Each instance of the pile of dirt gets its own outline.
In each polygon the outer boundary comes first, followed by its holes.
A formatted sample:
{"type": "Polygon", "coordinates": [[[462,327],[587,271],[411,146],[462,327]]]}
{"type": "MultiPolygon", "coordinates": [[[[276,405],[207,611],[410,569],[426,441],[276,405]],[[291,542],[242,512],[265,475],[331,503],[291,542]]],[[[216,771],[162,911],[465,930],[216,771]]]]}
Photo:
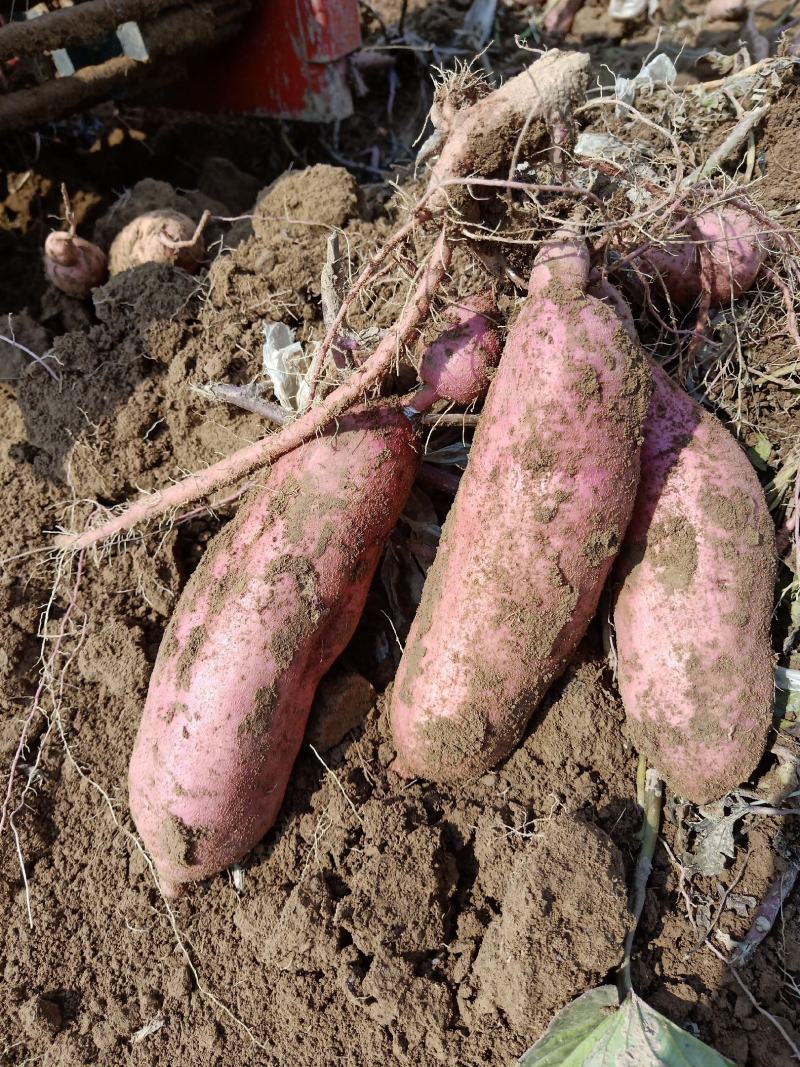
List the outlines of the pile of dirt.
{"type": "MultiPolygon", "coordinates": [[[[622,709],[600,683],[601,668],[591,662],[579,663],[559,688],[536,731],[505,766],[463,791],[403,783],[386,769],[393,756],[383,701],[369,711],[365,722],[319,760],[306,748],[297,765],[278,826],[247,862],[240,891],[222,876],[196,888],[173,909],[196,974],[180,949],[145,860],[124,829],[125,773],[148,671],[142,630],[118,619],[96,624],[78,662],[78,683],[95,701],[68,724],[74,764],[55,751],[42,765],[37,816],[23,830],[34,928],[28,931],[22,888],[12,891],[13,856],[8,856],[5,908],[10,918],[5,954],[4,1032],[19,1032],[28,1055],[47,1046],[49,1064],[116,1063],[132,1042],[137,1063],[188,1062],[199,1045],[202,1062],[482,1063],[509,1062],[543,1029],[553,1011],[618,965],[628,916],[624,853],[636,820],[627,798],[633,755],[622,743],[622,709]],[[271,1052],[266,1057],[198,986],[211,989],[271,1052]],[[588,765],[585,742],[597,732],[609,741],[588,765]],[[97,785],[107,793],[122,825],[115,826],[97,785]],[[136,1033],[156,1020],[158,1031],[139,1039],[136,1033]]],[[[95,604],[104,582],[92,581],[95,604]]]]}

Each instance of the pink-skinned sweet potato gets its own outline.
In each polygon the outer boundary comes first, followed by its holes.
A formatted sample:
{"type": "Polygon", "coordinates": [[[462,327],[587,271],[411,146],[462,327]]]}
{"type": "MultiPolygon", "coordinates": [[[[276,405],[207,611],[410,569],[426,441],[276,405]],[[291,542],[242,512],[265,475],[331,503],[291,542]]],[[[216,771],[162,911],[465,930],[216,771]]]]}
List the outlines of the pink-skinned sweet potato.
{"type": "Polygon", "coordinates": [[[242,858],[274,824],[301,741],[317,684],[349,640],[358,621],[384,542],[402,511],[416,473],[415,433],[400,410],[386,405],[345,415],[334,428],[279,459],[241,504],[234,520],[214,539],[186,587],[163,638],[130,763],[129,780],[130,808],[137,828],[154,861],[164,893],[175,895],[186,882],[205,878],[242,858]]]}
{"type": "Polygon", "coordinates": [[[590,262],[583,243],[566,239],[540,251],[530,279],[529,296],[511,330],[487,396],[480,425],[400,663],[390,708],[398,773],[440,780],[457,780],[481,773],[513,749],[540,698],[566,665],[595,611],[601,590],[626,528],[638,485],[641,432],[651,385],[644,354],[629,338],[611,309],[585,292],[590,262]]]}
{"type": "Polygon", "coordinates": [[[613,577],[619,585],[614,614],[620,688],[635,742],[675,792],[695,803],[713,802],[748,777],[761,758],[772,716],[773,664],[769,633],[774,583],[774,530],[760,484],[744,453],[722,424],[670,381],[661,368],[653,364],[654,391],[645,426],[641,481],[633,515],[613,577]]]}
{"type": "Polygon", "coordinates": [[[107,270],[107,261],[105,253],[97,246],[71,232],[52,232],[47,237],[44,250],[44,264],[45,274],[49,282],[67,295],[76,299],[85,299],[95,287],[102,285],[106,278],[107,270]]]}
{"type": "Polygon", "coordinates": [[[502,347],[499,332],[493,320],[497,318],[497,311],[491,291],[486,291],[449,306],[443,312],[444,321],[450,323],[432,343],[425,348],[420,360],[419,375],[424,385],[415,395],[414,408],[421,411],[437,400],[442,399],[464,406],[482,398],[488,388],[492,372],[500,358],[502,347]]]}
{"type": "Polygon", "coordinates": [[[643,264],[652,272],[656,272],[673,301],[680,306],[686,306],[694,302],[705,289],[709,294],[711,308],[728,304],[752,286],[764,262],[766,248],[757,223],[750,214],[736,207],[726,207],[718,209],[708,209],[693,219],[687,236],[671,242],[664,248],[653,248],[643,258],[643,264]]]}

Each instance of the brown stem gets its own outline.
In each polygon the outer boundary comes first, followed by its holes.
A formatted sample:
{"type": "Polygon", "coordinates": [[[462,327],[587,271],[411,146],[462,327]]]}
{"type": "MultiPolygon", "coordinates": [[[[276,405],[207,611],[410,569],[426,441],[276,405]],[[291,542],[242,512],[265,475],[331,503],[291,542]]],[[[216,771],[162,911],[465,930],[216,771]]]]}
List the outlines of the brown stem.
{"type": "Polygon", "coordinates": [[[68,193],[66,183],[61,183],[61,193],[64,206],[64,216],[67,227],[67,232],[70,238],[74,238],[76,231],[76,226],[74,214],[68,193]]]}
{"type": "MultiPolygon", "coordinates": [[[[701,293],[696,322],[692,334],[687,350],[684,365],[681,376],[684,383],[692,369],[696,355],[704,338],[706,329],[709,323],[709,318],[711,303],[711,294],[707,284],[705,284],[701,293]]],[[[701,270],[701,277],[708,279],[713,278],[713,264],[709,250],[704,244],[699,244],[698,248],[701,270]]]]}
{"type": "Polygon", "coordinates": [[[453,426],[469,428],[478,426],[480,421],[480,415],[474,414],[445,414],[427,413],[421,416],[421,425],[437,427],[446,427],[453,426]]]}
{"type": "MultiPolygon", "coordinates": [[[[363,393],[381,380],[393,364],[399,346],[407,341],[429,312],[430,300],[445,276],[452,254],[452,248],[442,228],[428,265],[423,272],[414,296],[396,325],[384,335],[375,351],[354,373],[322,402],[308,409],[281,432],[255,442],[202,471],[136,502],[110,520],[80,534],[64,533],[55,538],[56,547],[76,550],[125,533],[138,524],[155,518],[173,508],[188,504],[272,462],[300,445],[357,402],[363,393]]],[[[448,179],[429,188],[412,210],[410,218],[370,260],[344,299],[315,357],[309,374],[310,402],[325,358],[336,337],[349,307],[364,284],[373,276],[389,253],[400,244],[423,218],[422,210],[434,194],[448,186],[468,186],[492,188],[511,188],[530,193],[556,193],[577,196],[605,209],[605,205],[596,194],[578,187],[469,177],[448,179]]]]}
{"type": "Polygon", "coordinates": [[[592,192],[579,187],[554,184],[540,184],[498,179],[468,178],[453,178],[431,186],[412,208],[409,219],[367,263],[343,299],[336,315],[330,325],[309,369],[309,405],[314,401],[321,372],[325,360],[339,333],[349,308],[360,291],[373,277],[385,259],[425,218],[424,210],[430,199],[444,188],[452,186],[471,186],[491,188],[505,188],[538,193],[550,192],[578,196],[603,209],[603,201],[592,192]]]}
{"type": "Polygon", "coordinates": [[[789,288],[783,279],[774,271],[766,267],[765,272],[773,283],[781,292],[787,317],[787,328],[799,353],[800,351],[800,332],[798,328],[797,318],[794,309],[794,303],[792,294],[789,288]]]}
{"type": "Polygon", "coordinates": [[[250,387],[218,382],[211,382],[196,389],[200,394],[210,399],[229,403],[242,409],[258,415],[279,426],[286,426],[291,420],[290,413],[279,405],[263,398],[250,387]]]}

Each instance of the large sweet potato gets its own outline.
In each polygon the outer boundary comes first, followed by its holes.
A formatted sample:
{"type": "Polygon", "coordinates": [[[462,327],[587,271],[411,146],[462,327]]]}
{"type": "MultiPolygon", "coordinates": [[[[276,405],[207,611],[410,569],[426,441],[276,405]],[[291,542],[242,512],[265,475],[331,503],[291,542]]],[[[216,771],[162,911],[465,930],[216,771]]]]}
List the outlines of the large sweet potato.
{"type": "Polygon", "coordinates": [[[677,793],[698,804],[718,799],[752,773],[762,754],[772,714],[773,666],[769,632],[774,582],[774,531],[759,482],[743,451],[720,423],[673,384],[659,367],[652,365],[655,387],[645,427],[641,481],[634,512],[614,576],[620,586],[615,608],[619,684],[636,744],[677,793]]]}
{"type": "Polygon", "coordinates": [[[608,306],[585,294],[589,263],[583,244],[568,240],[548,247],[539,255],[530,280],[530,295],[509,335],[485,403],[481,423],[399,666],[390,710],[399,772],[440,780],[459,779],[482,772],[511,750],[546,689],[563,669],[595,611],[602,587],[627,526],[638,484],[641,429],[651,388],[645,359],[608,306]]]}
{"type": "Polygon", "coordinates": [[[385,406],[344,417],[335,428],[278,460],[240,506],[236,518],[216,537],[185,588],[160,649],[130,765],[130,805],[136,826],[153,858],[165,893],[177,893],[182,883],[206,877],[243,857],[271,827],[279,810],[317,684],[352,636],[385,540],[401,512],[416,473],[415,439],[410,423],[400,411],[385,406]]]}

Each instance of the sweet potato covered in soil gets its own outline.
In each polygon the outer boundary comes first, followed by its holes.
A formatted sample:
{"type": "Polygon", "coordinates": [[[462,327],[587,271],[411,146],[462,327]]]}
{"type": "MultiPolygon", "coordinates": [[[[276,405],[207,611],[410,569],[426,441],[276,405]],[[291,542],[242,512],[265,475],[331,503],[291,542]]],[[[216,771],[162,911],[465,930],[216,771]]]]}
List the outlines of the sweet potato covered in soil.
{"type": "Polygon", "coordinates": [[[181,212],[170,209],[157,209],[138,216],[125,226],[114,239],[109,250],[109,271],[112,276],[149,262],[173,264],[193,274],[202,263],[205,253],[205,244],[201,233],[196,235],[197,225],[193,220],[181,212]]]}
{"type": "Polygon", "coordinates": [[[442,317],[449,324],[424,350],[420,359],[419,376],[424,385],[415,395],[414,406],[420,411],[437,400],[442,399],[465,406],[483,398],[489,385],[491,375],[501,355],[502,345],[497,324],[498,314],[491,291],[487,291],[467,298],[444,309],[442,317]]]}
{"type": "Polygon", "coordinates": [[[462,779],[486,770],[513,748],[538,702],[575,649],[597,607],[600,592],[627,526],[638,484],[641,429],[651,388],[645,359],[608,306],[585,294],[589,268],[588,254],[582,242],[564,237],[540,251],[531,276],[529,295],[511,331],[488,395],[467,465],[398,668],[391,709],[398,772],[437,780],[462,779]]]}
{"type": "Polygon", "coordinates": [[[770,638],[774,577],[774,529],[758,478],[743,451],[719,421],[701,408],[653,363],[654,391],[645,426],[641,481],[634,512],[614,576],[619,586],[614,613],[620,689],[636,744],[676,793],[698,804],[718,799],[749,776],[762,756],[772,718],[773,666],[770,638]]]}
{"type": "Polygon", "coordinates": [[[137,827],[156,865],[164,892],[174,895],[185,882],[204,878],[242,858],[271,827],[279,811],[318,682],[347,644],[359,619],[384,542],[400,514],[416,473],[417,456],[412,425],[397,409],[385,406],[348,415],[338,426],[279,460],[240,506],[235,519],[215,539],[184,590],[161,645],[131,761],[129,777],[130,807],[137,827]]]}

